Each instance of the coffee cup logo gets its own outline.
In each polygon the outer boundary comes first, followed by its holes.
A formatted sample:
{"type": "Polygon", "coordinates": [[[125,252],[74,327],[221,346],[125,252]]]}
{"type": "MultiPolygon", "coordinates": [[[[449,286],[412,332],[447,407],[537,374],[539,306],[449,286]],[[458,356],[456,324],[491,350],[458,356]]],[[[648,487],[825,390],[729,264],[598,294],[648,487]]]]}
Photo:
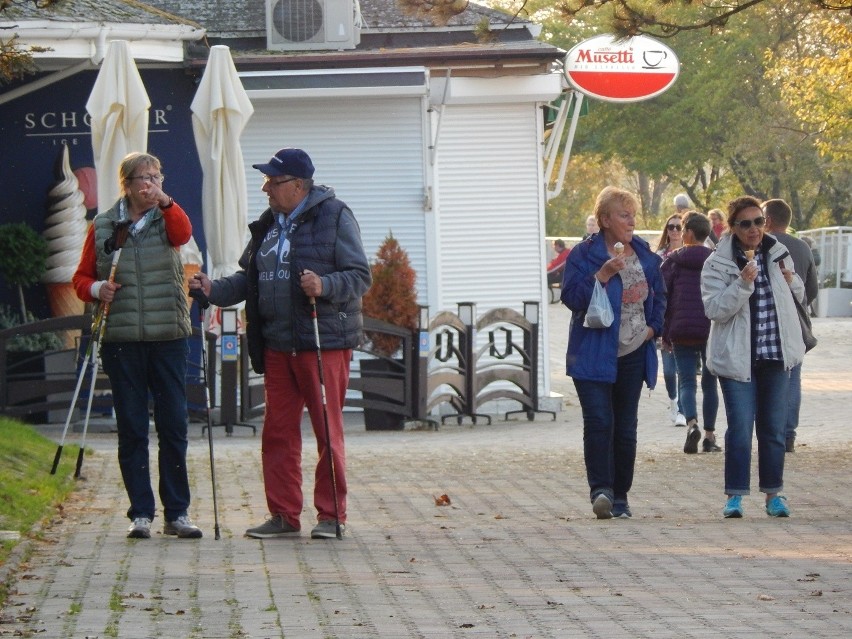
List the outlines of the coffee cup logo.
{"type": "Polygon", "coordinates": [[[658,68],[667,57],[667,52],[660,50],[648,50],[643,52],[643,60],[646,64],[643,68],[650,69],[658,68]]]}

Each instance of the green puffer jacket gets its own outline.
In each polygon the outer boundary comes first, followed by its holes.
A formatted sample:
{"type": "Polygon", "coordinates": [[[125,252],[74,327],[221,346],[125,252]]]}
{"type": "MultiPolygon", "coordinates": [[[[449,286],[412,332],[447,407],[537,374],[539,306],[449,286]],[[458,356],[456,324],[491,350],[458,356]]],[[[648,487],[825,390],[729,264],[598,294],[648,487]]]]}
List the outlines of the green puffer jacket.
{"type": "MultiPolygon", "coordinates": [[[[191,334],[191,327],[183,284],[183,269],[178,248],[170,245],[167,236],[162,211],[155,209],[151,214],[150,221],[137,236],[129,235],[120,256],[114,280],[120,284],[109,310],[104,338],[105,342],[140,341],[161,341],[185,338],[191,334]]],[[[119,203],[94,218],[94,229],[98,276],[102,281],[108,278],[114,254],[105,254],[104,243],[112,234],[114,222],[118,221],[119,203]]]]}

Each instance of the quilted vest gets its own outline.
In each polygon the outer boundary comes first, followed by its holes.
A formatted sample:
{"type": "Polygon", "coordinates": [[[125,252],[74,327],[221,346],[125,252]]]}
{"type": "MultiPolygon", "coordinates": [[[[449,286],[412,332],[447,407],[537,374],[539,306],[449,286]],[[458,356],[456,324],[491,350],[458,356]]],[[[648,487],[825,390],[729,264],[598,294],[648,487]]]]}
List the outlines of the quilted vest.
{"type": "MultiPolygon", "coordinates": [[[[183,285],[183,269],[178,248],[169,244],[162,212],[156,208],[149,222],[137,236],[129,235],[120,255],[114,279],[120,284],[109,310],[104,338],[106,342],[137,341],[161,341],[185,338],[191,334],[191,325],[183,285]]],[[[106,255],[103,244],[112,234],[114,222],[118,221],[118,203],[109,210],[96,216],[93,223],[97,261],[98,279],[107,280],[115,253],[106,255]]]]}

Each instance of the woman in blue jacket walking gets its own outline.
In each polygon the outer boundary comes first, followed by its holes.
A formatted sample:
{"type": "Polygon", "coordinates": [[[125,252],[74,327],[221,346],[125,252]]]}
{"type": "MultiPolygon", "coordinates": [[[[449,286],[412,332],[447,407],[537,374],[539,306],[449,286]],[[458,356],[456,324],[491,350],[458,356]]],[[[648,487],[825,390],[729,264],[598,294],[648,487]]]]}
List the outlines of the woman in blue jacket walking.
{"type": "Polygon", "coordinates": [[[655,338],[661,335],[666,299],[660,268],[661,258],[652,251],[646,241],[633,235],[638,202],[631,192],[607,186],[596,199],[595,214],[601,232],[575,246],[566,263],[561,300],[572,312],[566,362],[567,373],[573,380],[582,409],[584,425],[584,455],[593,511],[599,519],[631,516],[627,495],[632,485],[637,444],[638,405],[643,382],[651,389],[655,386],[658,369],[655,338]],[[613,310],[614,321],[608,328],[587,328],[584,322],[596,281],[604,287],[613,310]]]}

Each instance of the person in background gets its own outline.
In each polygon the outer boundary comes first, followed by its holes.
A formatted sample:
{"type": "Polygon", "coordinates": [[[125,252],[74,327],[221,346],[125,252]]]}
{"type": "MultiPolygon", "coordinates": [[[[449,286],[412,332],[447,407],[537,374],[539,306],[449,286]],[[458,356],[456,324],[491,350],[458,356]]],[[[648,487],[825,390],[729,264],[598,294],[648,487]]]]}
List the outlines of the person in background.
{"type": "Polygon", "coordinates": [[[727,518],[743,517],[742,496],[750,493],[751,454],[753,434],[757,431],[759,490],[765,494],[765,511],[771,517],[789,517],[786,498],[782,497],[789,370],[802,362],[805,350],[798,316],[793,297],[804,301],[804,286],[800,278],[786,265],[790,263],[786,247],[764,231],[765,218],[759,200],[745,195],[733,200],[728,205],[728,225],[731,230],[704,264],[701,276],[701,289],[705,312],[711,323],[707,352],[707,366],[719,379],[725,404],[728,425],[725,435],[724,479],[726,500],[722,515],[727,518]]]}
{"type": "Polygon", "coordinates": [[[713,208],[708,212],[708,216],[712,225],[710,237],[715,246],[720,240],[727,229],[724,220],[724,212],[717,208],[713,208]]]}
{"type": "MultiPolygon", "coordinates": [[[[803,279],[805,287],[806,305],[812,304],[817,296],[819,287],[816,267],[811,250],[807,243],[786,233],[792,218],[792,209],[783,199],[772,199],[763,203],[763,208],[766,218],[766,232],[770,233],[788,249],[795,272],[803,279]]],[[[801,363],[791,369],[788,396],[788,410],[785,437],[786,452],[790,453],[794,451],[801,404],[801,363]]]]}
{"type": "Polygon", "coordinates": [[[586,231],[582,238],[584,240],[594,234],[599,232],[598,223],[594,215],[589,215],[586,219],[585,225],[586,231]]]}
{"type": "Polygon", "coordinates": [[[149,538],[156,507],[151,481],[149,459],[149,392],[153,402],[153,416],[158,439],[159,494],[165,520],[163,534],[186,538],[202,538],[202,531],[189,519],[190,491],[187,471],[188,421],[185,379],[191,326],[183,288],[184,278],[179,248],[190,240],[193,228],[184,210],[162,190],[164,180],[159,159],[147,153],[131,153],[122,160],[118,169],[121,197],[111,208],[96,215],[86,237],[79,265],[72,279],[77,294],[83,301],[110,304],[100,351],[103,368],[110,381],[118,435],[118,461],[130,504],[127,515],[132,522],[127,535],[131,538],[149,538]],[[114,281],[109,281],[114,246],[109,244],[117,224],[129,223],[129,233],[118,260],[114,281]]]}
{"type": "Polygon", "coordinates": [[[566,246],[564,240],[560,239],[553,240],[553,248],[557,255],[548,263],[546,270],[548,285],[561,284],[564,270],[564,265],[570,251],[566,246]]]}
{"type": "MultiPolygon", "coordinates": [[[[662,361],[665,386],[669,401],[670,418],[673,424],[678,427],[686,426],[687,422],[683,414],[683,409],[678,396],[677,370],[671,344],[660,338],[660,354],[662,361]]],[[[656,253],[665,260],[671,252],[678,249],[683,245],[682,224],[682,213],[675,213],[668,218],[663,226],[661,235],[656,248],[656,253]]],[[[675,198],[675,205],[679,204],[678,198],[685,198],[688,206],[688,200],[684,193],[675,198]]]]}
{"type": "Polygon", "coordinates": [[[600,191],[595,206],[595,216],[601,230],[573,248],[567,259],[561,301],[572,311],[566,360],[566,372],[573,380],[582,409],[584,428],[584,457],[593,513],[600,519],[632,516],[627,495],[632,486],[637,446],[638,407],[643,381],[652,389],[656,383],[658,363],[654,338],[661,334],[666,297],[660,269],[661,258],[652,251],[646,241],[634,234],[638,201],[630,192],[611,186],[600,191]],[[603,285],[613,310],[614,320],[608,328],[586,328],[584,322],[596,281],[603,285]]]}
{"type": "Polygon", "coordinates": [[[673,204],[675,208],[676,214],[681,216],[689,210],[691,209],[691,203],[689,197],[686,193],[680,193],[675,196],[673,200],[673,204]]]}
{"type": "Polygon", "coordinates": [[[683,247],[670,253],[661,266],[668,297],[662,340],[671,344],[677,369],[678,395],[687,423],[687,432],[684,453],[697,454],[701,433],[697,423],[696,374],[700,361],[701,367],[702,410],[704,433],[703,452],[718,452],[722,449],[716,444],[715,425],[718,407],[717,379],[708,371],[706,363],[706,344],[709,334],[710,322],[705,315],[701,294],[700,278],[703,264],[713,251],[703,244],[710,231],[709,218],[692,210],[683,217],[683,247]]]}
{"type": "Polygon", "coordinates": [[[245,531],[246,536],[261,539],[299,535],[303,505],[301,420],[306,405],[318,448],[314,493],[317,522],[310,535],[316,539],[336,539],[338,521],[341,533],[345,530],[347,489],[342,411],[349,379],[352,351],[362,340],[361,298],[371,284],[371,273],[356,219],[348,206],[336,197],[333,188],[313,184],[314,166],[308,154],[299,148],[283,148],[266,163],[252,165],[264,175],[263,189],[270,205],[249,228],[251,238],[240,261],[241,271],[211,282],[204,273],[197,274],[189,287],[202,290],[211,303],[225,307],[246,300],[248,350],[254,371],[264,374],[265,410],[262,434],[262,466],[269,520],[245,531]],[[320,383],[317,340],[321,349],[324,385],[320,383]],[[330,471],[329,457],[333,457],[334,477],[330,471]]]}

